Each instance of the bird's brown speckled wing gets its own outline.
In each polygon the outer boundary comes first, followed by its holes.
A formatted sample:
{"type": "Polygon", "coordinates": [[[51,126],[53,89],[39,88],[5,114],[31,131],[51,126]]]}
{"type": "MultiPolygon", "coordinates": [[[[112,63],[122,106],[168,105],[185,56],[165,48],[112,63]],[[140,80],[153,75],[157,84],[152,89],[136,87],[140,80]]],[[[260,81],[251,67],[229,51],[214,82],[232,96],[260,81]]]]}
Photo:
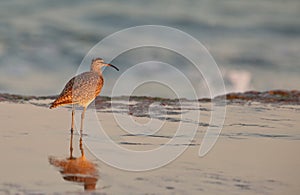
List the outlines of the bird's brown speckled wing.
{"type": "Polygon", "coordinates": [[[86,72],[72,78],[66,85],[63,90],[59,96],[52,104],[50,108],[54,108],[61,105],[70,104],[74,104],[85,105],[91,102],[100,92],[102,88],[103,84],[103,80],[102,76],[94,72],[86,72]]]}

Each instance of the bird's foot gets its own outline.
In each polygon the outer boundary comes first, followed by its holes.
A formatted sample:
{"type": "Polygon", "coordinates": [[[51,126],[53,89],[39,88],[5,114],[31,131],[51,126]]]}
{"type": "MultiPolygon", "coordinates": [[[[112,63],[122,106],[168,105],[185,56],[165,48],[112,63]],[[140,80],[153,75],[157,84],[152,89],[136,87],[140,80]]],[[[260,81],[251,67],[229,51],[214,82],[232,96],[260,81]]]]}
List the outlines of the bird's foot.
{"type": "Polygon", "coordinates": [[[70,133],[73,135],[81,135],[83,133],[81,131],[79,132],[74,129],[71,128],[70,133]]]}
{"type": "Polygon", "coordinates": [[[83,136],[87,136],[89,134],[83,133],[83,130],[80,130],[80,135],[83,136]]]}

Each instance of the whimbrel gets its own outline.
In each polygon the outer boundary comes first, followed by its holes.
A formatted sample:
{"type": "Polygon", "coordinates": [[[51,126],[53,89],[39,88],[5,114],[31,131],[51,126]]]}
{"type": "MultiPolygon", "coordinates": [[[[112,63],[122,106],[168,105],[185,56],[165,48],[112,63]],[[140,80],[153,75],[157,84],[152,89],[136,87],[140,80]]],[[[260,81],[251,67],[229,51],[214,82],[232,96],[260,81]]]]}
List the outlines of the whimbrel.
{"type": "Polygon", "coordinates": [[[90,71],[82,73],[72,78],[65,86],[61,93],[55,101],[51,104],[50,109],[55,108],[59,106],[66,105],[72,105],[72,119],[71,130],[73,133],[74,127],[74,118],[75,110],[74,105],[78,105],[84,107],[81,115],[81,125],[80,130],[82,133],[83,127],[83,122],[86,109],[88,106],[96,97],[101,91],[104,82],[102,74],[101,67],[110,66],[114,68],[119,71],[119,69],[113,65],[105,63],[103,59],[97,58],[92,60],[90,71]]]}

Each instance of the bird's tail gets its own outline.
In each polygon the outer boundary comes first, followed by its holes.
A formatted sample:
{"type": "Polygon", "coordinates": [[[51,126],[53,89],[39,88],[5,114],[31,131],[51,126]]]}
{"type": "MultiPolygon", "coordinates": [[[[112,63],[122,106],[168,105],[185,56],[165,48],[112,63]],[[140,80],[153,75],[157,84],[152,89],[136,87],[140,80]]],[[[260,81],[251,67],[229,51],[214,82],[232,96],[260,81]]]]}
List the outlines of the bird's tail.
{"type": "Polygon", "coordinates": [[[55,100],[53,103],[51,103],[49,108],[51,109],[55,108],[59,106],[56,102],[55,100]]]}
{"type": "Polygon", "coordinates": [[[76,102],[73,102],[72,99],[64,97],[60,97],[58,98],[53,102],[51,103],[49,108],[51,109],[54,108],[68,104],[76,104],[76,102]]]}

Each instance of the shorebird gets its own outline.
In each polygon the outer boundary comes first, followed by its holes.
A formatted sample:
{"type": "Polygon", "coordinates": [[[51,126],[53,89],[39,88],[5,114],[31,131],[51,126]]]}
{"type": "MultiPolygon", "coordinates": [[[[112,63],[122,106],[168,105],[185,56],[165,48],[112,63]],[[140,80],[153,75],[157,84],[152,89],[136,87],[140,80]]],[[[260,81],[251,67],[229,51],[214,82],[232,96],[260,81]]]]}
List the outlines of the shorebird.
{"type": "Polygon", "coordinates": [[[117,67],[111,64],[105,63],[103,59],[97,58],[92,60],[90,68],[90,71],[82,73],[72,78],[65,86],[61,93],[55,101],[51,104],[50,109],[65,105],[72,105],[72,116],[71,133],[74,129],[74,125],[75,105],[78,105],[84,108],[81,115],[81,122],[80,133],[83,129],[83,122],[85,114],[86,109],[88,106],[96,97],[101,91],[104,81],[102,74],[101,68],[105,66],[109,66],[115,68],[118,72],[119,70],[117,67]]]}

